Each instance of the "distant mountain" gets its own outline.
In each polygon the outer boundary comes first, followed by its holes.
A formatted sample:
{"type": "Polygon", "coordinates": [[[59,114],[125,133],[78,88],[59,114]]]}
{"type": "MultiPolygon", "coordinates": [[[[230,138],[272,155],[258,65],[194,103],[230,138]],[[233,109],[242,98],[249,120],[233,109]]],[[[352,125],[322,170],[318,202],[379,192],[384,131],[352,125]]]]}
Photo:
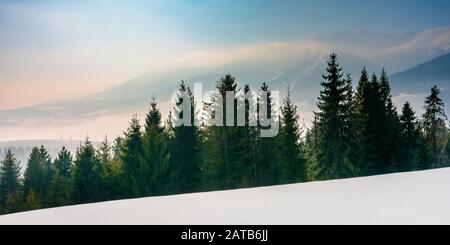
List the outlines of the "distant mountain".
{"type": "MultiPolygon", "coordinates": [[[[311,100],[317,98],[320,87],[321,76],[325,69],[326,62],[330,53],[334,51],[331,47],[315,41],[298,41],[300,42],[271,43],[235,50],[223,57],[218,54],[215,58],[222,62],[214,67],[185,67],[157,73],[149,72],[129,81],[100,93],[73,100],[51,102],[31,107],[6,111],[0,111],[0,124],[5,126],[23,122],[31,118],[38,120],[67,120],[93,118],[104,115],[124,113],[138,113],[149,107],[152,96],[156,96],[159,101],[169,101],[171,94],[176,91],[181,80],[186,81],[188,85],[198,82],[202,83],[204,92],[214,89],[217,80],[228,72],[236,77],[241,86],[248,84],[257,91],[263,82],[269,83],[271,89],[285,92],[288,85],[293,89],[293,93],[298,101],[311,100]]],[[[365,64],[369,70],[380,71],[381,67],[367,59],[356,55],[340,52],[339,58],[346,71],[357,75],[365,64]]]]}
{"type": "MultiPolygon", "coordinates": [[[[384,66],[391,75],[394,93],[426,93],[432,82],[436,82],[444,89],[448,89],[449,58],[446,54],[450,52],[450,27],[442,27],[429,29],[417,32],[391,33],[368,31],[353,31],[337,32],[311,40],[307,40],[265,43],[226,50],[218,50],[202,51],[198,56],[190,57],[180,64],[163,72],[149,72],[102,92],[71,100],[55,101],[19,109],[0,111],[0,132],[22,132],[22,128],[29,130],[29,124],[39,128],[47,128],[49,132],[54,132],[54,128],[62,125],[67,128],[60,130],[63,137],[71,136],[80,137],[91,132],[93,128],[111,121],[95,122],[97,118],[111,116],[129,117],[135,113],[141,114],[148,109],[152,96],[156,96],[157,100],[165,103],[159,104],[163,113],[170,108],[169,100],[172,93],[176,91],[181,80],[185,80],[189,86],[196,82],[202,82],[204,92],[213,89],[216,82],[222,76],[229,72],[236,77],[241,86],[248,84],[257,91],[263,81],[269,83],[271,89],[285,92],[288,85],[292,88],[295,101],[307,104],[306,108],[299,108],[303,112],[310,112],[314,109],[315,100],[319,94],[322,77],[330,52],[337,52],[344,71],[352,74],[354,81],[358,79],[362,67],[366,66],[369,72],[379,73],[384,66]],[[76,131],[71,129],[73,125],[81,125],[76,131]],[[83,131],[89,123],[91,130],[83,131]]],[[[8,139],[15,137],[9,133],[8,139]]],[[[124,127],[122,122],[119,131],[124,127]]],[[[113,125],[108,124],[112,130],[113,125]]],[[[422,97],[418,101],[422,103],[422,97]]],[[[43,131],[42,135],[48,135],[43,131]]]]}
{"type": "Polygon", "coordinates": [[[450,88],[450,53],[448,53],[439,57],[418,65],[406,70],[391,76],[392,84],[396,91],[401,92],[410,92],[408,93],[421,92],[427,90],[433,85],[438,85],[442,89],[448,91],[450,88]]]}
{"type": "Polygon", "coordinates": [[[390,72],[396,73],[416,65],[422,63],[450,52],[450,27],[438,27],[436,28],[431,28],[416,32],[407,32],[393,33],[370,31],[347,31],[337,32],[321,37],[320,40],[332,46],[337,50],[355,54],[366,58],[389,69],[390,72]]]}

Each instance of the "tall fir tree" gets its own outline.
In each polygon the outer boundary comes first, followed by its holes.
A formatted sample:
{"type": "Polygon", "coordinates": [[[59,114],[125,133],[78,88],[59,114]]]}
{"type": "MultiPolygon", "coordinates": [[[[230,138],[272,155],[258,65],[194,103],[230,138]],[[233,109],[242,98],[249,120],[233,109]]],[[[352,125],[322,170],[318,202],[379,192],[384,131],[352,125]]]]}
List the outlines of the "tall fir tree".
{"type": "Polygon", "coordinates": [[[281,122],[279,147],[281,148],[279,151],[280,155],[279,157],[280,161],[279,165],[282,169],[281,170],[280,183],[290,183],[303,182],[307,181],[306,164],[303,153],[298,122],[299,117],[297,113],[297,106],[295,106],[291,99],[290,90],[288,87],[287,95],[283,102],[283,105],[281,109],[281,122]]]}
{"type": "Polygon", "coordinates": [[[401,129],[402,139],[401,145],[403,149],[401,155],[401,159],[399,163],[399,171],[411,171],[417,169],[420,163],[419,153],[420,141],[420,135],[418,122],[414,112],[409,102],[407,102],[403,105],[402,112],[400,118],[401,129]]]}
{"type": "Polygon", "coordinates": [[[47,187],[46,179],[46,175],[44,163],[45,159],[42,159],[42,155],[40,149],[36,147],[34,147],[31,152],[28,160],[27,166],[24,173],[24,196],[27,197],[29,192],[32,191],[36,194],[38,198],[43,198],[47,187]]]}
{"type": "Polygon", "coordinates": [[[104,192],[104,186],[102,182],[103,169],[98,158],[94,147],[90,141],[87,138],[83,145],[79,146],[81,147],[77,149],[74,165],[73,176],[72,182],[73,186],[72,197],[74,202],[78,204],[81,203],[88,203],[92,202],[101,201],[105,199],[104,192]]]}
{"type": "Polygon", "coordinates": [[[183,193],[192,192],[200,190],[201,182],[201,162],[200,147],[201,141],[199,129],[195,125],[198,116],[196,110],[194,97],[190,89],[185,85],[184,81],[182,81],[179,89],[180,95],[177,99],[175,109],[174,107],[175,118],[172,120],[177,120],[182,121],[188,112],[190,115],[190,126],[184,125],[184,124],[171,128],[173,135],[170,141],[171,163],[171,170],[174,175],[174,191],[178,193],[183,193]],[[187,104],[190,108],[185,110],[181,103],[187,104]]]}
{"type": "Polygon", "coordinates": [[[170,168],[170,155],[168,147],[168,138],[161,121],[161,114],[154,98],[151,107],[152,107],[146,118],[145,133],[143,136],[143,141],[144,157],[140,167],[139,180],[142,189],[140,195],[142,196],[167,194],[170,189],[169,166],[170,168]]]}
{"type": "Polygon", "coordinates": [[[142,132],[140,123],[136,115],[131,119],[129,127],[125,133],[125,137],[123,141],[121,152],[120,156],[123,163],[122,168],[122,186],[123,196],[128,197],[138,197],[144,192],[140,177],[141,177],[141,167],[144,160],[144,149],[142,139],[142,132]]]}
{"type": "MultiPolygon", "coordinates": [[[[4,160],[0,162],[0,210],[8,206],[8,198],[9,199],[20,196],[21,185],[20,180],[20,164],[17,160],[12,153],[9,148],[6,152],[4,160]]],[[[16,211],[17,210],[12,210],[8,209],[4,212],[16,211]]],[[[16,202],[13,203],[16,204],[16,202]]]]}
{"type": "Polygon", "coordinates": [[[219,80],[216,85],[216,94],[212,99],[212,103],[207,105],[208,110],[215,110],[210,116],[210,120],[214,120],[224,126],[219,126],[213,125],[207,128],[205,135],[206,139],[205,146],[205,158],[204,168],[208,176],[206,181],[206,185],[213,189],[227,189],[245,187],[245,172],[246,165],[240,157],[243,153],[244,149],[240,143],[240,137],[239,130],[236,124],[237,120],[237,104],[235,98],[233,108],[227,108],[227,101],[226,96],[227,92],[233,93],[235,96],[238,92],[237,84],[234,77],[228,74],[219,80]],[[228,121],[235,122],[227,126],[227,109],[231,112],[232,118],[228,121]]]}
{"type": "Polygon", "coordinates": [[[267,83],[263,83],[260,89],[260,98],[258,99],[257,110],[257,120],[258,130],[256,133],[256,164],[254,168],[254,173],[255,185],[259,186],[272,185],[279,183],[280,179],[281,166],[279,166],[280,161],[276,158],[281,154],[279,154],[277,145],[280,137],[280,134],[274,137],[260,137],[260,129],[270,129],[270,127],[263,127],[260,122],[261,109],[266,108],[266,114],[271,121],[278,120],[275,110],[272,95],[267,83]],[[262,96],[267,96],[265,100],[263,100],[262,96]],[[264,106],[263,103],[267,103],[264,106]]]}
{"type": "MultiPolygon", "coordinates": [[[[71,154],[66,147],[62,147],[57,156],[53,164],[54,166],[55,173],[51,182],[48,188],[45,201],[46,205],[51,207],[67,205],[71,203],[71,178],[73,166],[73,159],[71,154]]],[[[32,203],[26,205],[35,205],[42,206],[42,201],[38,199],[38,196],[34,192],[27,197],[27,204],[31,198],[32,203]],[[36,195],[36,197],[32,196],[36,195]]]]}
{"type": "Polygon", "coordinates": [[[322,88],[320,95],[318,104],[319,112],[316,113],[317,117],[317,121],[316,125],[318,132],[318,161],[320,165],[319,175],[321,179],[329,179],[349,176],[351,171],[346,161],[347,143],[344,135],[347,110],[346,98],[347,86],[346,82],[343,78],[342,69],[337,61],[337,56],[334,52],[327,63],[326,74],[322,76],[325,81],[321,82],[322,88]]]}
{"type": "Polygon", "coordinates": [[[51,158],[46,148],[42,145],[41,146],[39,149],[39,155],[43,165],[42,165],[44,169],[44,179],[45,189],[47,188],[52,180],[55,173],[55,170],[54,170],[51,158]]]}
{"type": "Polygon", "coordinates": [[[430,153],[432,164],[430,167],[436,168],[442,166],[445,158],[445,148],[448,140],[447,135],[448,131],[446,125],[447,116],[446,116],[444,108],[444,104],[442,100],[439,95],[441,90],[436,86],[431,87],[431,94],[426,97],[425,104],[425,112],[422,117],[423,132],[424,132],[426,146],[429,153],[430,153]]]}
{"type": "Polygon", "coordinates": [[[58,152],[58,156],[56,158],[54,162],[54,167],[56,171],[56,174],[62,177],[69,179],[71,175],[71,174],[73,159],[71,154],[66,147],[63,146],[61,150],[58,152]]]}
{"type": "Polygon", "coordinates": [[[384,172],[396,172],[400,168],[399,163],[402,149],[401,142],[402,138],[401,133],[401,129],[399,117],[395,106],[392,100],[391,91],[387,73],[383,68],[380,78],[380,91],[381,101],[384,107],[384,121],[382,125],[385,126],[384,128],[382,140],[380,144],[382,159],[384,163],[384,172]]]}

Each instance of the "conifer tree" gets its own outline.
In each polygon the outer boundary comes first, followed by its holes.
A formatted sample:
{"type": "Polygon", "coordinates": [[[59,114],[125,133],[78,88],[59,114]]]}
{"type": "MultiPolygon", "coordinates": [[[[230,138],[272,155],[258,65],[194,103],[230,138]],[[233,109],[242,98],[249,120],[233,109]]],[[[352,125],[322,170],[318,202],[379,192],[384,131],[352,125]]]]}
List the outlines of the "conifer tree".
{"type": "Polygon", "coordinates": [[[26,198],[31,190],[36,194],[39,198],[43,198],[47,187],[46,179],[46,175],[44,163],[45,159],[42,159],[41,149],[34,147],[28,159],[27,167],[26,167],[24,175],[24,195],[26,198]]]}
{"type": "Polygon", "coordinates": [[[44,169],[44,187],[45,185],[44,191],[44,195],[45,193],[45,191],[49,185],[52,180],[55,173],[55,171],[53,168],[52,162],[51,158],[46,149],[42,144],[39,150],[39,156],[42,162],[42,165],[44,169]]]}
{"type": "MultiPolygon", "coordinates": [[[[73,166],[72,165],[72,161],[73,161],[71,153],[64,147],[62,147],[57,156],[53,164],[54,166],[55,173],[51,182],[48,187],[45,202],[47,205],[52,207],[59,206],[67,205],[71,203],[71,178],[73,166]]],[[[42,200],[37,199],[39,205],[42,205],[42,200]]],[[[32,199],[35,200],[35,198],[32,199]]],[[[26,205],[29,206],[29,204],[26,205]]]]}
{"type": "Polygon", "coordinates": [[[124,193],[122,194],[127,197],[138,197],[143,191],[144,186],[142,186],[142,182],[140,178],[142,169],[141,169],[144,159],[144,151],[142,139],[142,135],[141,126],[138,119],[136,115],[131,119],[130,125],[125,133],[125,137],[123,141],[123,145],[121,151],[122,153],[120,157],[123,163],[122,179],[123,189],[124,193]]]}
{"type": "MultiPolygon", "coordinates": [[[[18,196],[20,197],[20,191],[21,187],[20,180],[20,164],[17,160],[12,153],[10,149],[8,149],[5,156],[4,160],[0,162],[0,207],[4,207],[8,206],[8,200],[9,199],[14,198],[18,196]]],[[[9,203],[11,203],[11,200],[9,200],[9,203]]]]}
{"type": "Polygon", "coordinates": [[[306,162],[303,155],[298,122],[299,117],[297,113],[297,108],[291,100],[289,87],[288,90],[287,97],[284,99],[281,111],[280,148],[280,158],[281,174],[280,183],[288,183],[303,182],[307,181],[306,162]]]}
{"type": "Polygon", "coordinates": [[[99,201],[104,200],[104,192],[102,180],[103,170],[100,164],[100,162],[96,155],[96,152],[91,142],[87,138],[83,145],[79,146],[81,147],[77,149],[74,165],[74,169],[73,178],[72,182],[73,186],[72,198],[75,203],[86,203],[99,201]]]}
{"type": "Polygon", "coordinates": [[[447,117],[444,110],[444,104],[442,100],[439,96],[441,90],[436,86],[431,87],[431,94],[426,97],[425,104],[425,112],[422,117],[423,130],[424,132],[426,146],[428,151],[431,155],[432,165],[431,167],[435,168],[441,166],[443,162],[445,155],[445,149],[447,142],[447,132],[446,123],[447,117]]]}
{"type": "Polygon", "coordinates": [[[162,133],[164,129],[161,124],[161,114],[158,108],[156,107],[157,105],[155,98],[153,96],[153,100],[151,104],[151,108],[146,117],[145,124],[145,131],[146,133],[153,130],[157,132],[158,133],[162,133]]]}
{"type": "Polygon", "coordinates": [[[348,176],[351,172],[346,160],[347,144],[344,137],[346,110],[346,93],[348,89],[346,82],[343,78],[342,71],[337,59],[337,56],[334,52],[330,57],[326,71],[327,72],[323,77],[324,80],[321,84],[323,88],[320,94],[318,105],[319,111],[317,114],[317,122],[316,126],[318,131],[318,161],[321,166],[319,174],[321,179],[338,178],[348,176]]]}
{"type": "Polygon", "coordinates": [[[220,109],[213,112],[222,111],[222,115],[220,118],[215,116],[221,116],[213,113],[209,116],[217,121],[221,121],[222,126],[211,125],[206,131],[206,136],[205,148],[206,155],[204,159],[206,160],[204,167],[208,174],[207,184],[215,189],[227,189],[244,187],[245,171],[245,165],[240,157],[243,153],[244,149],[240,143],[239,129],[236,125],[237,119],[237,104],[235,98],[234,108],[227,108],[233,113],[234,119],[230,119],[235,124],[226,126],[227,118],[226,112],[227,110],[226,103],[227,105],[226,93],[230,92],[236,95],[238,91],[234,76],[233,78],[229,73],[219,80],[216,85],[217,94],[212,98],[213,102],[207,105],[207,110],[215,107],[220,109]],[[221,104],[218,98],[219,96],[222,98],[221,104]]]}
{"type": "Polygon", "coordinates": [[[278,161],[277,157],[279,154],[277,145],[279,141],[280,134],[274,137],[259,137],[261,128],[269,129],[266,127],[262,127],[260,123],[260,112],[261,108],[266,108],[267,112],[266,113],[270,118],[270,120],[278,120],[276,115],[271,92],[267,84],[263,83],[260,89],[260,96],[267,96],[266,100],[259,99],[258,102],[257,112],[258,130],[256,133],[256,140],[257,144],[256,155],[257,153],[256,161],[256,165],[254,170],[255,180],[255,185],[259,186],[272,185],[280,183],[280,178],[281,166],[279,166],[280,161],[278,161]],[[266,105],[261,105],[266,102],[266,105]]]}
{"type": "Polygon", "coordinates": [[[384,128],[382,140],[380,144],[381,150],[382,160],[385,164],[384,171],[387,172],[394,172],[398,170],[399,166],[399,160],[401,153],[402,149],[401,142],[401,129],[399,117],[395,106],[392,101],[391,90],[387,74],[383,68],[380,78],[380,91],[381,101],[384,106],[384,123],[383,121],[384,128]]]}
{"type": "Polygon", "coordinates": [[[33,210],[42,208],[42,206],[39,198],[37,194],[32,190],[31,189],[25,199],[24,209],[28,211],[29,210],[33,210]]]}
{"type": "Polygon", "coordinates": [[[155,100],[153,98],[152,107],[147,116],[146,125],[146,130],[143,136],[143,141],[144,157],[141,163],[139,176],[140,194],[142,196],[167,194],[170,188],[169,175],[169,163],[170,156],[168,146],[168,138],[161,121],[161,114],[158,108],[155,100]]]}
{"type": "Polygon", "coordinates": [[[242,115],[237,114],[243,112],[243,125],[241,121],[239,123],[236,134],[239,139],[236,147],[241,153],[240,165],[239,168],[241,187],[250,187],[254,186],[256,181],[254,176],[257,157],[256,156],[256,144],[258,136],[258,131],[254,124],[258,121],[254,114],[255,113],[256,103],[255,99],[251,93],[250,87],[247,83],[243,89],[242,93],[238,93],[237,98],[237,111],[236,117],[241,120],[242,115]]]}
{"type": "Polygon", "coordinates": [[[420,163],[419,160],[419,153],[420,135],[418,122],[415,114],[408,101],[403,105],[402,112],[400,117],[402,140],[403,138],[402,145],[403,149],[399,166],[399,171],[411,171],[416,169],[420,163]]]}
{"type": "Polygon", "coordinates": [[[66,147],[63,146],[61,150],[59,152],[57,157],[54,162],[54,167],[56,171],[56,174],[64,178],[65,178],[69,179],[71,175],[72,165],[72,156],[71,154],[66,147]]]}
{"type": "Polygon", "coordinates": [[[190,112],[190,126],[182,125],[175,127],[172,126],[173,136],[170,141],[171,163],[171,170],[174,176],[174,186],[175,192],[182,193],[193,192],[199,190],[201,182],[201,165],[200,144],[201,142],[199,129],[195,125],[198,116],[196,112],[195,101],[191,90],[182,81],[179,88],[180,96],[177,100],[174,110],[175,116],[174,120],[182,121],[184,116],[189,116],[185,114],[190,112]],[[184,109],[181,106],[183,102],[186,103],[187,98],[189,101],[190,110],[184,109]]]}

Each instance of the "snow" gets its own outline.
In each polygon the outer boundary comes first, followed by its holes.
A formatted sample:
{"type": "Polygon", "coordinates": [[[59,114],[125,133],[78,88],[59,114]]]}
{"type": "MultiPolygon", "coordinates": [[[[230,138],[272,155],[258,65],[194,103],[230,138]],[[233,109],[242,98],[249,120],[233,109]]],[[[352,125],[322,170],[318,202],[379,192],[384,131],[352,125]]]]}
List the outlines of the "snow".
{"type": "Polygon", "coordinates": [[[450,224],[450,167],[434,170],[329,181],[258,188],[179,195],[173,196],[133,199],[64,207],[0,216],[0,224],[157,224],[172,224],[176,225],[197,224],[264,224],[268,225],[289,224],[450,224]]]}

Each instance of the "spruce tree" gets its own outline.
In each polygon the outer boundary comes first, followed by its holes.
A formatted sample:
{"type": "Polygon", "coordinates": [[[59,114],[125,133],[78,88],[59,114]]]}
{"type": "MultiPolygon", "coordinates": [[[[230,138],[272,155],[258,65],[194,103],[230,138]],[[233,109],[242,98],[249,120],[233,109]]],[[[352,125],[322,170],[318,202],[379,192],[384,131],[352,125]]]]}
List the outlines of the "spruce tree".
{"type": "Polygon", "coordinates": [[[384,121],[382,125],[385,126],[380,144],[382,159],[385,165],[384,170],[386,172],[396,172],[400,168],[399,161],[402,149],[401,142],[401,129],[399,117],[395,106],[392,101],[391,90],[387,74],[383,68],[380,78],[380,91],[381,101],[384,106],[384,121]]]}
{"type": "Polygon", "coordinates": [[[318,131],[318,161],[321,166],[319,174],[321,179],[342,178],[350,175],[351,170],[346,161],[347,143],[344,136],[346,117],[346,93],[348,89],[346,82],[343,78],[342,69],[337,61],[337,56],[334,52],[330,57],[326,71],[327,72],[323,77],[324,81],[321,82],[322,88],[317,106],[320,110],[316,114],[317,118],[317,122],[316,126],[318,131]]]}
{"type": "Polygon", "coordinates": [[[441,90],[436,86],[431,87],[431,94],[426,97],[425,104],[425,112],[422,117],[423,130],[424,132],[426,146],[428,150],[431,155],[432,164],[430,167],[436,168],[442,166],[445,155],[445,149],[447,142],[447,132],[446,123],[447,117],[444,110],[444,104],[442,100],[439,96],[441,90]]]}
{"type": "Polygon", "coordinates": [[[242,93],[238,93],[237,98],[237,106],[236,119],[241,120],[243,116],[243,125],[240,121],[236,131],[237,136],[239,139],[236,147],[241,153],[241,157],[239,165],[240,181],[240,186],[248,188],[254,186],[256,181],[254,176],[256,163],[256,147],[258,135],[258,130],[254,125],[257,121],[253,110],[256,106],[256,102],[250,90],[250,86],[246,84],[243,89],[242,93]],[[243,113],[243,115],[239,113],[243,113]]]}
{"type": "Polygon", "coordinates": [[[299,117],[297,113],[297,108],[291,100],[289,88],[286,98],[284,99],[281,111],[280,146],[280,154],[279,158],[281,162],[280,164],[281,170],[280,183],[290,183],[303,182],[307,181],[306,162],[303,155],[298,122],[299,117]]]}
{"type": "Polygon", "coordinates": [[[131,119],[130,125],[125,133],[125,138],[124,138],[120,156],[123,163],[122,168],[123,168],[122,173],[123,195],[127,197],[138,197],[143,192],[143,188],[141,179],[140,179],[142,171],[141,167],[143,163],[144,159],[144,151],[142,139],[142,135],[141,126],[139,121],[136,115],[131,119]]]}
{"type": "Polygon", "coordinates": [[[356,146],[357,151],[356,155],[357,160],[355,164],[360,175],[367,175],[380,174],[395,171],[397,167],[397,162],[399,153],[398,146],[400,142],[400,125],[397,113],[391,99],[390,88],[386,73],[383,70],[380,81],[374,73],[370,82],[368,78],[367,72],[364,67],[362,72],[357,91],[355,104],[356,108],[355,121],[357,125],[355,129],[358,143],[356,146]]]}
{"type": "Polygon", "coordinates": [[[190,121],[191,126],[182,125],[175,127],[170,127],[173,132],[173,136],[170,141],[171,163],[171,172],[173,172],[174,178],[174,191],[180,193],[194,192],[200,190],[201,178],[201,165],[200,144],[201,142],[199,129],[195,126],[195,122],[198,116],[196,112],[195,101],[191,90],[182,81],[179,88],[180,96],[177,100],[174,110],[175,116],[174,120],[182,120],[186,113],[190,113],[191,123],[190,121]],[[190,110],[184,110],[181,106],[185,99],[189,99],[190,110]]]}
{"type": "MultiPolygon", "coordinates": [[[[71,153],[64,147],[62,147],[57,156],[53,164],[54,166],[55,173],[47,191],[45,203],[49,206],[53,207],[67,205],[71,203],[71,178],[73,166],[72,165],[72,161],[73,161],[71,153]]],[[[41,205],[42,201],[38,204],[41,205]]]]}
{"type": "Polygon", "coordinates": [[[66,147],[62,147],[62,148],[59,152],[57,157],[54,162],[55,170],[56,170],[56,174],[62,177],[69,179],[71,175],[72,165],[72,156],[71,154],[66,147]]]}
{"type": "Polygon", "coordinates": [[[27,197],[30,191],[33,191],[39,198],[43,198],[47,187],[46,176],[46,172],[44,163],[45,159],[42,159],[41,149],[34,147],[31,152],[28,161],[27,166],[24,173],[24,196],[27,197]]]}
{"type": "Polygon", "coordinates": [[[245,150],[240,143],[241,138],[238,127],[236,126],[237,118],[237,104],[235,99],[234,108],[227,108],[231,111],[234,118],[229,120],[234,122],[233,125],[226,125],[227,120],[226,93],[231,91],[235,96],[238,92],[237,85],[235,78],[228,74],[219,80],[216,85],[217,94],[212,99],[212,104],[205,104],[208,110],[214,110],[209,120],[221,121],[222,126],[213,125],[207,128],[205,135],[206,139],[205,146],[205,158],[204,168],[208,175],[206,184],[212,188],[217,189],[228,189],[244,187],[246,169],[246,165],[242,160],[240,156],[245,150]],[[214,115],[222,110],[222,117],[215,117],[221,115],[214,115]],[[220,104],[219,96],[223,98],[220,104]]]}
{"type": "Polygon", "coordinates": [[[73,186],[72,197],[74,202],[78,204],[81,203],[88,203],[93,202],[100,201],[104,200],[104,187],[102,181],[103,170],[97,157],[95,149],[89,139],[86,139],[83,145],[80,146],[77,150],[74,163],[73,177],[72,182],[73,186]]]}
{"type": "Polygon", "coordinates": [[[403,148],[401,156],[401,160],[399,166],[399,171],[411,171],[417,169],[419,164],[419,153],[420,135],[418,122],[415,114],[408,101],[403,105],[402,112],[400,118],[402,139],[403,139],[401,146],[403,148]]]}
{"type": "MultiPolygon", "coordinates": [[[[9,148],[6,152],[4,160],[0,162],[0,210],[2,206],[3,207],[8,206],[8,200],[13,198],[19,196],[20,198],[20,191],[21,187],[20,180],[20,164],[17,160],[12,153],[9,148]]],[[[11,210],[9,209],[5,212],[15,211],[17,210],[11,210]]],[[[11,200],[9,200],[10,204],[11,200]]]]}
{"type": "Polygon", "coordinates": [[[39,150],[39,156],[42,162],[44,170],[44,183],[45,187],[44,191],[45,193],[45,190],[49,185],[52,180],[55,173],[55,171],[53,167],[51,158],[46,149],[42,144],[39,150]]]}
{"type": "Polygon", "coordinates": [[[170,188],[169,175],[169,163],[170,156],[168,146],[168,138],[161,121],[161,116],[155,100],[153,98],[152,107],[148,114],[145,127],[146,129],[143,139],[144,158],[141,162],[140,171],[138,174],[138,180],[140,192],[139,195],[143,196],[167,194],[170,188]]]}
{"type": "Polygon", "coordinates": [[[164,129],[161,124],[161,114],[158,108],[156,107],[157,105],[155,98],[153,96],[153,100],[151,104],[151,108],[146,117],[145,122],[145,131],[146,133],[153,130],[157,132],[158,133],[162,133],[164,129]]]}
{"type": "Polygon", "coordinates": [[[269,129],[270,127],[265,127],[261,126],[259,117],[261,108],[266,108],[266,115],[272,120],[278,120],[276,115],[271,92],[267,84],[263,83],[260,89],[260,97],[267,96],[265,100],[260,99],[258,100],[257,111],[258,130],[256,133],[256,155],[256,163],[254,173],[255,185],[260,186],[280,184],[280,178],[281,166],[277,165],[281,162],[277,158],[279,152],[277,146],[280,136],[280,134],[274,137],[260,137],[260,129],[269,129]],[[262,104],[266,102],[266,106],[262,104]]]}
{"type": "Polygon", "coordinates": [[[97,153],[99,159],[102,165],[106,167],[111,167],[113,159],[112,152],[112,147],[109,141],[107,136],[105,136],[104,140],[101,142],[98,148],[97,153]]]}
{"type": "Polygon", "coordinates": [[[28,193],[28,194],[25,199],[24,209],[28,211],[29,210],[33,210],[42,208],[41,202],[37,194],[32,190],[28,193]]]}

